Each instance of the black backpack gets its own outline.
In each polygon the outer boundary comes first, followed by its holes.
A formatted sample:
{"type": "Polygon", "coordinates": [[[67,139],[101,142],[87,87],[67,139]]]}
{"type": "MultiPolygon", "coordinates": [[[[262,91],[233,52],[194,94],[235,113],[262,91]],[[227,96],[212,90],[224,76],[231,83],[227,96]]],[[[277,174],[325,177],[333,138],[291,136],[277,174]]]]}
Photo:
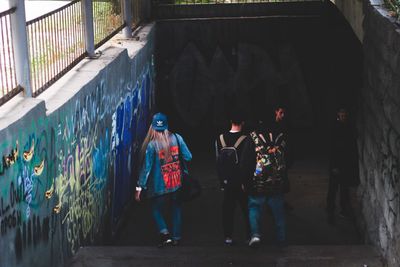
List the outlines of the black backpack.
{"type": "Polygon", "coordinates": [[[220,136],[221,148],[219,151],[217,158],[217,172],[220,179],[222,183],[227,183],[237,174],[238,170],[239,159],[237,149],[241,143],[246,137],[245,135],[240,136],[234,145],[235,146],[227,146],[227,145],[222,134],[220,136]]]}

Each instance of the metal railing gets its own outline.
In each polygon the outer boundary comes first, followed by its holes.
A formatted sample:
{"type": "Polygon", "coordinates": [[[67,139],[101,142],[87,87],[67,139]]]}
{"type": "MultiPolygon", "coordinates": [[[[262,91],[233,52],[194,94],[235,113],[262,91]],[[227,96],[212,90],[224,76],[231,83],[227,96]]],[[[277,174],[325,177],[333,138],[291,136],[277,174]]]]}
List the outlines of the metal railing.
{"type": "Polygon", "coordinates": [[[84,30],[82,20],[82,12],[80,0],[76,0],[60,8],[28,22],[27,23],[28,47],[29,47],[31,78],[32,95],[35,96],[41,93],[57,80],[81,60],[85,57],[86,53],[84,39],[84,30]]]}
{"type": "Polygon", "coordinates": [[[11,14],[15,12],[16,8],[12,8],[8,10],[0,13],[0,73],[0,106],[12,97],[19,93],[23,89],[20,87],[18,87],[17,83],[15,70],[14,51],[12,43],[11,15],[11,14]]]}
{"type": "MultiPolygon", "coordinates": [[[[138,25],[143,17],[143,0],[133,0],[128,2],[128,9],[132,16],[123,14],[121,0],[85,0],[85,4],[80,0],[76,0],[49,13],[26,22],[26,34],[27,44],[17,48],[12,35],[13,25],[18,21],[24,21],[20,15],[16,16],[16,7],[0,13],[0,106],[23,90],[25,86],[19,86],[20,77],[30,85],[26,88],[27,96],[36,96],[45,90],[84,58],[94,54],[94,49],[100,46],[126,26],[125,20],[129,19],[129,24],[138,25]],[[26,70],[25,64],[17,64],[16,58],[29,58],[29,75],[20,72],[16,66],[22,65],[22,71],[26,70]],[[88,19],[93,23],[88,24],[88,19]],[[17,75],[24,75],[23,77],[17,75]]],[[[24,19],[24,5],[21,10],[24,19]]],[[[24,32],[19,29],[18,33],[24,32]]]]}
{"type": "Polygon", "coordinates": [[[94,37],[95,47],[97,48],[103,44],[119,31],[125,26],[122,16],[121,7],[121,0],[94,0],[93,3],[94,30],[94,37]]]}
{"type": "Polygon", "coordinates": [[[132,10],[131,10],[133,18],[132,21],[132,28],[136,28],[144,18],[143,13],[144,15],[144,10],[145,6],[143,2],[144,1],[150,1],[148,0],[132,0],[131,5],[132,10]]]}
{"type": "Polygon", "coordinates": [[[152,4],[159,5],[165,4],[178,5],[183,5],[204,4],[234,4],[253,3],[263,3],[284,2],[304,2],[311,1],[309,2],[318,1],[322,1],[320,0],[154,0],[152,4]]]}

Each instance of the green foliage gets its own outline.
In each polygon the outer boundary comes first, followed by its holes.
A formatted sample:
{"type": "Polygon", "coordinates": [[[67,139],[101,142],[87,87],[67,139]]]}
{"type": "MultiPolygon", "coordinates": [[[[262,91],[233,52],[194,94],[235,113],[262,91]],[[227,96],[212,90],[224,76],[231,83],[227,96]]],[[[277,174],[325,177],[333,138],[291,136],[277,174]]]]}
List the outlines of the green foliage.
{"type": "Polygon", "coordinates": [[[392,16],[397,17],[399,17],[400,11],[400,0],[384,0],[386,7],[392,12],[390,12],[392,16]]]}

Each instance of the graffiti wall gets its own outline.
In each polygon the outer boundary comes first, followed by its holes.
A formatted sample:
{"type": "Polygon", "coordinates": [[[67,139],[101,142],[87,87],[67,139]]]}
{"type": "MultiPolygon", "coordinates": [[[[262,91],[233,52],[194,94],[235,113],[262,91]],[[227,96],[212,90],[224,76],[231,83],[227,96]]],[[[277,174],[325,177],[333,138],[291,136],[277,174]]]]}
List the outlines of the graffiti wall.
{"type": "Polygon", "coordinates": [[[84,83],[79,91],[53,112],[46,114],[45,102],[41,102],[17,121],[0,131],[0,266],[61,266],[83,245],[101,242],[108,234],[112,232],[123,215],[123,208],[132,199],[134,190],[134,173],[137,166],[137,153],[147,129],[154,98],[153,33],[149,30],[145,45],[133,54],[121,48],[110,49],[114,56],[88,83],[84,83]]]}

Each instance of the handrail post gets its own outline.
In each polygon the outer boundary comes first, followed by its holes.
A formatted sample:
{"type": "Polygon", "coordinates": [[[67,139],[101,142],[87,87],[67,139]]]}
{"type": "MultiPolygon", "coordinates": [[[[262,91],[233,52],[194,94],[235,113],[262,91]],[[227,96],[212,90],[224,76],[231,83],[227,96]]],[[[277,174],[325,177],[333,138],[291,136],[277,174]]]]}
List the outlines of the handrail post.
{"type": "Polygon", "coordinates": [[[95,57],[94,33],[93,12],[93,4],[92,0],[82,0],[82,15],[84,23],[85,31],[85,39],[86,51],[88,55],[89,58],[94,57],[95,57]]]}
{"type": "Polygon", "coordinates": [[[123,16],[124,21],[126,25],[123,29],[122,31],[125,38],[131,38],[132,36],[132,31],[131,27],[132,21],[132,0],[122,0],[122,4],[123,16]]]}
{"type": "Polygon", "coordinates": [[[24,95],[28,97],[32,97],[32,90],[30,76],[30,68],[29,55],[26,22],[25,5],[24,0],[10,0],[10,6],[16,7],[15,12],[11,14],[11,19],[12,41],[14,50],[15,70],[16,74],[16,78],[18,85],[24,89],[24,95]]]}

